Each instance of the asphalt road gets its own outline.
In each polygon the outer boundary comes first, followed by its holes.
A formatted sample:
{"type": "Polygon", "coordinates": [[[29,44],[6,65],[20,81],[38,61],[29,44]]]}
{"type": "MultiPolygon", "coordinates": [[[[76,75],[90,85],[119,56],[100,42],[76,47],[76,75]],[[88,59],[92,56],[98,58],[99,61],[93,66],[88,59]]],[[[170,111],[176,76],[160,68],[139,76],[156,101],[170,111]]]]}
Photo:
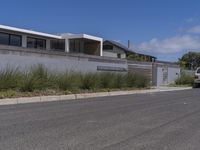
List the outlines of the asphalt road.
{"type": "Polygon", "coordinates": [[[31,104],[0,106],[0,150],[200,150],[200,89],[182,91],[132,95],[100,98],[96,98],[85,100],[58,102],[31,104]]]}

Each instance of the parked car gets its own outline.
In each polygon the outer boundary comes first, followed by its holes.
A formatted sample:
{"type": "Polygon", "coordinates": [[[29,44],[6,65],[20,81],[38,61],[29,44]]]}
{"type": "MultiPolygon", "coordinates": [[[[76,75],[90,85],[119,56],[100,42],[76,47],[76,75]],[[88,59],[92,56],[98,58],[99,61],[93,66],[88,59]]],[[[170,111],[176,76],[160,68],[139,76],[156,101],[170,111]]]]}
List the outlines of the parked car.
{"type": "Polygon", "coordinates": [[[195,74],[194,84],[194,88],[199,87],[200,83],[200,67],[196,69],[195,74]]]}

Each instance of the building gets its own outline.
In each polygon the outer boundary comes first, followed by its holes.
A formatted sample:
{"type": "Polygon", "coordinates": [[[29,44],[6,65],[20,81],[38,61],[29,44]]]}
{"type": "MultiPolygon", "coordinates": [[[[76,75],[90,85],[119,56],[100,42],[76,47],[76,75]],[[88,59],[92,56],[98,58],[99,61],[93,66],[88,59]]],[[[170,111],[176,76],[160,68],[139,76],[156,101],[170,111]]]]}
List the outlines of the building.
{"type": "Polygon", "coordinates": [[[73,34],[65,33],[58,35],[49,34],[40,32],[12,27],[3,25],[0,25],[0,45],[4,45],[22,47],[32,49],[37,49],[51,51],[60,51],[70,53],[80,53],[92,55],[101,56],[103,55],[102,46],[103,48],[103,39],[101,38],[85,34],[73,34]]]}
{"type": "Polygon", "coordinates": [[[141,60],[142,61],[154,62],[156,59],[156,57],[144,54],[137,53],[132,50],[129,48],[118,42],[109,40],[107,40],[103,42],[103,56],[108,57],[120,58],[125,59],[125,58],[127,59],[139,61],[141,60]]]}

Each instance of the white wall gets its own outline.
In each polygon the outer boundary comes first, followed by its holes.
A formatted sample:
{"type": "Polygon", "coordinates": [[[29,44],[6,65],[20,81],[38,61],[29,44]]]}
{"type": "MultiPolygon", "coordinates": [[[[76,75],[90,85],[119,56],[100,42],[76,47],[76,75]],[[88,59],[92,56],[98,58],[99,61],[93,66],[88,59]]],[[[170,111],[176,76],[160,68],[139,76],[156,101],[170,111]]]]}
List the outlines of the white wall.
{"type": "Polygon", "coordinates": [[[106,51],[103,51],[103,56],[108,57],[117,58],[117,53],[110,52],[106,51]]]}
{"type": "Polygon", "coordinates": [[[73,57],[59,56],[39,54],[25,54],[21,55],[20,53],[16,53],[14,54],[10,53],[8,54],[0,54],[0,69],[6,68],[7,66],[16,67],[23,70],[28,69],[32,66],[40,64],[42,64],[48,68],[49,70],[57,72],[64,72],[68,71],[73,72],[84,72],[82,73],[91,72],[97,72],[97,66],[123,68],[127,70],[127,64],[125,63],[111,63],[95,61],[88,61],[88,59],[87,58],[73,57]]]}
{"type": "Polygon", "coordinates": [[[175,82],[175,81],[180,75],[180,68],[168,66],[163,66],[165,65],[157,67],[157,86],[167,85],[175,82]],[[163,81],[165,68],[167,71],[167,80],[165,81],[163,81]]]}
{"type": "Polygon", "coordinates": [[[180,77],[180,68],[175,68],[169,67],[168,70],[168,81],[169,83],[173,83],[176,79],[180,77]]]}

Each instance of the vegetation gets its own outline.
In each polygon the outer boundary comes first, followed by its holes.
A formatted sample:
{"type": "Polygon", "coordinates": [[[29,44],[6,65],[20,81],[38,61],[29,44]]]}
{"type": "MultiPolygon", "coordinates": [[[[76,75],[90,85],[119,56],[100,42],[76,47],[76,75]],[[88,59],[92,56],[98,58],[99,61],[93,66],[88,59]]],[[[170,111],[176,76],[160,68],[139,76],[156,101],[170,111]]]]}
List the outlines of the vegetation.
{"type": "Polygon", "coordinates": [[[144,57],[142,57],[137,54],[129,54],[127,57],[128,60],[139,61],[145,61],[144,57]]]}
{"type": "Polygon", "coordinates": [[[183,55],[181,59],[180,57],[178,64],[179,63],[182,68],[186,69],[193,70],[200,66],[200,53],[196,52],[188,52],[188,53],[183,55]]]}
{"type": "Polygon", "coordinates": [[[175,82],[176,85],[184,85],[193,86],[194,82],[194,78],[191,76],[187,75],[183,73],[180,77],[181,78],[178,78],[175,82]]]}
{"type": "Polygon", "coordinates": [[[135,74],[127,73],[88,73],[84,74],[80,73],[57,73],[49,72],[48,69],[41,65],[33,67],[28,71],[20,71],[19,69],[15,69],[8,67],[0,72],[0,98],[21,96],[25,95],[26,96],[32,95],[59,94],[66,94],[84,92],[89,92],[106,90],[109,91],[113,89],[137,88],[144,88],[149,86],[149,82],[147,78],[143,76],[135,74]]]}

